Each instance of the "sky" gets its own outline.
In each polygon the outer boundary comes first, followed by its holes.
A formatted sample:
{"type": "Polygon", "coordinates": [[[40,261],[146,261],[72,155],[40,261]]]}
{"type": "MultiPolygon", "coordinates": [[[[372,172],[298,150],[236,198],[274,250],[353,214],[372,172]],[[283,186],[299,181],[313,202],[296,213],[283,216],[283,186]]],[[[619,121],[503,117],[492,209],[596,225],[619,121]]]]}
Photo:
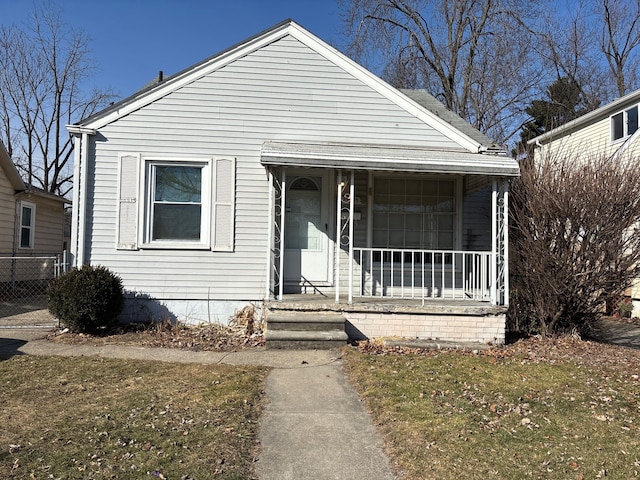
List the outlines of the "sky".
{"type": "MultiPolygon", "coordinates": [[[[97,68],[89,83],[97,88],[114,90],[118,98],[127,97],[142,88],[162,71],[166,77],[174,74],[285,20],[291,18],[316,36],[340,49],[340,18],[337,0],[104,0],[98,1],[76,0],[50,0],[52,4],[60,8],[63,21],[74,28],[82,30],[89,36],[90,58],[97,68]]],[[[33,2],[28,0],[0,0],[0,25],[24,25],[33,9],[33,2]]]]}

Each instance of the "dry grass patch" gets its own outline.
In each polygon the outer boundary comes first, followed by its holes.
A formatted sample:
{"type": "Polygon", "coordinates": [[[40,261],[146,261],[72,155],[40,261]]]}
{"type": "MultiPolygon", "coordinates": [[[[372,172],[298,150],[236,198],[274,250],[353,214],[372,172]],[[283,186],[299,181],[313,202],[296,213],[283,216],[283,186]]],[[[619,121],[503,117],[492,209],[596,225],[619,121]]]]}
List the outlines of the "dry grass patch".
{"type": "Polygon", "coordinates": [[[640,475],[640,385],[639,380],[640,352],[573,339],[543,340],[537,339],[478,355],[463,353],[422,352],[366,346],[359,351],[348,352],[345,361],[348,374],[365,399],[386,440],[387,447],[399,470],[409,479],[529,479],[633,478],[640,475]]]}
{"type": "Polygon", "coordinates": [[[257,421],[262,407],[261,398],[266,368],[183,364],[90,358],[31,357],[17,356],[0,363],[0,479],[47,478],[138,479],[142,478],[191,479],[217,478],[238,479],[253,478],[253,461],[255,456],[257,421]]]}

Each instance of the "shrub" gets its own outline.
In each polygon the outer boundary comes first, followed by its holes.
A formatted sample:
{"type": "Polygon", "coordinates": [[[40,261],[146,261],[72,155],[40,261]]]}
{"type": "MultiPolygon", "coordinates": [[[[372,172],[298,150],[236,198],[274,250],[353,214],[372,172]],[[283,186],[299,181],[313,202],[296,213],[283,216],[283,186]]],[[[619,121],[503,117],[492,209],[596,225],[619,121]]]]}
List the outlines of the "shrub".
{"type": "Polygon", "coordinates": [[[634,158],[622,157],[614,161],[606,157],[575,157],[558,155],[545,157],[521,165],[521,177],[513,182],[511,192],[510,250],[511,286],[515,293],[510,306],[508,326],[549,335],[575,330],[581,333],[588,333],[591,322],[603,314],[606,304],[619,297],[640,278],[640,163],[634,158]]]}
{"type": "Polygon", "coordinates": [[[95,332],[101,329],[113,327],[116,323],[124,304],[124,293],[121,279],[105,267],[101,266],[84,266],[80,269],[74,269],[51,282],[48,291],[48,307],[50,312],[59,319],[61,325],[76,333],[86,333],[95,332]]]}

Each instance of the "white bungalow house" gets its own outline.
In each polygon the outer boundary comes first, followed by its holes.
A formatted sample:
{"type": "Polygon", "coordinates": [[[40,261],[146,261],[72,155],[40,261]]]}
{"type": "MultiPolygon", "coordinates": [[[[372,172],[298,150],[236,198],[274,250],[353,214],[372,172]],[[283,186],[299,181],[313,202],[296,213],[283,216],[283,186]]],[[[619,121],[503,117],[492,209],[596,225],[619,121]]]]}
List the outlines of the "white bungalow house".
{"type": "Polygon", "coordinates": [[[75,170],[72,251],[75,266],[100,263],[120,275],[130,296],[128,317],[159,307],[165,314],[186,322],[226,321],[234,311],[249,303],[264,305],[270,310],[316,310],[338,312],[347,319],[350,336],[374,337],[383,335],[502,343],[508,292],[506,209],[508,180],[519,174],[518,165],[482,135],[424,91],[400,92],[289,19],[194,66],[158,82],[67,129],[75,138],[75,170]]]}
{"type": "MultiPolygon", "coordinates": [[[[639,124],[640,90],[636,90],[578,118],[528,141],[528,144],[533,150],[535,160],[543,157],[566,156],[573,158],[601,156],[609,158],[613,161],[636,161],[640,153],[640,133],[639,124]]],[[[632,315],[636,317],[640,316],[640,281],[628,292],[633,302],[633,310],[632,315]]]]}

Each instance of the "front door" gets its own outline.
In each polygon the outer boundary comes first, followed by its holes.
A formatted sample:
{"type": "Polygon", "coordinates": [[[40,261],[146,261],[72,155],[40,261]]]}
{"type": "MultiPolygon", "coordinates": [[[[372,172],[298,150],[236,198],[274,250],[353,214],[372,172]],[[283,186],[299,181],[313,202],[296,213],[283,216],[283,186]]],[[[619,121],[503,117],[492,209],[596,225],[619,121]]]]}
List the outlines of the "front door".
{"type": "Polygon", "coordinates": [[[290,285],[315,284],[313,285],[325,284],[330,280],[329,230],[330,226],[327,189],[328,183],[327,174],[314,175],[295,175],[288,178],[285,202],[285,245],[284,272],[285,282],[290,285]]]}

